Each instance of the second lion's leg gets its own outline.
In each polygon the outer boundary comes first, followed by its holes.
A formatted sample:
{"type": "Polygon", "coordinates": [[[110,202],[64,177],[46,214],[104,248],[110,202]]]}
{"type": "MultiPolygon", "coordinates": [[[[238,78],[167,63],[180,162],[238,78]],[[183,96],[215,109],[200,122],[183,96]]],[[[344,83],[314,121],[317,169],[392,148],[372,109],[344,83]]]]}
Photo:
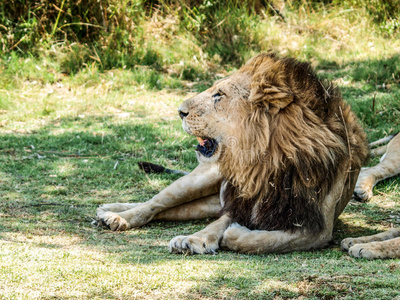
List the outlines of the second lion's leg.
{"type": "Polygon", "coordinates": [[[355,197],[363,201],[369,200],[373,196],[372,190],[375,185],[380,181],[386,178],[394,176],[400,173],[400,134],[397,134],[389,144],[388,143],[387,151],[381,162],[375,166],[368,168],[362,169],[358,178],[354,192],[355,197]]]}
{"type": "Polygon", "coordinates": [[[400,228],[395,228],[384,232],[373,235],[360,237],[356,238],[345,238],[341,243],[341,248],[346,251],[347,251],[353,246],[357,244],[362,244],[380,241],[390,240],[395,238],[400,237],[400,228]]]}
{"type": "Polygon", "coordinates": [[[354,257],[359,258],[375,259],[392,258],[400,258],[400,237],[383,241],[379,241],[362,244],[356,244],[349,249],[349,254],[354,257]]]}
{"type": "Polygon", "coordinates": [[[218,217],[221,207],[220,201],[219,194],[216,194],[202,198],[186,203],[174,207],[161,212],[154,217],[154,220],[179,221],[195,220],[199,219],[212,218],[218,217]]]}

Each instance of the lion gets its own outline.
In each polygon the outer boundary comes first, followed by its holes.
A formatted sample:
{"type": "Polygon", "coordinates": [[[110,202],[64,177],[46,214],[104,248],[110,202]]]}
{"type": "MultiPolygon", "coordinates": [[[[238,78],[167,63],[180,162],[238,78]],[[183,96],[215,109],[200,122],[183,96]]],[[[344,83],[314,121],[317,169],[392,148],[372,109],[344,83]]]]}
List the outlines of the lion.
{"type": "MultiPolygon", "coordinates": [[[[368,201],[372,196],[372,189],[381,180],[400,174],[400,134],[396,134],[387,146],[383,148],[382,147],[372,151],[382,155],[382,150],[387,152],[382,157],[380,163],[370,168],[363,168],[360,173],[355,189],[354,194],[355,198],[364,201],[368,201]]],[[[400,228],[394,228],[385,232],[370,236],[355,238],[346,238],[340,243],[343,250],[348,251],[351,256],[359,258],[375,259],[380,258],[400,258],[400,228]]]]}
{"type": "Polygon", "coordinates": [[[183,129],[199,141],[196,151],[199,164],[191,173],[178,179],[147,202],[137,204],[106,204],[97,209],[97,218],[112,230],[125,230],[141,226],[154,219],[175,220],[185,220],[209,217],[219,218],[199,232],[186,236],[177,236],[169,242],[170,253],[212,254],[221,249],[245,253],[281,253],[322,248],[331,241],[334,223],[351,198],[361,166],[367,157],[368,149],[365,134],[349,106],[343,101],[337,88],[318,79],[309,64],[296,61],[292,58],[281,58],[274,54],[259,54],[250,60],[234,74],[217,82],[209,89],[185,101],[179,108],[183,129]]]}

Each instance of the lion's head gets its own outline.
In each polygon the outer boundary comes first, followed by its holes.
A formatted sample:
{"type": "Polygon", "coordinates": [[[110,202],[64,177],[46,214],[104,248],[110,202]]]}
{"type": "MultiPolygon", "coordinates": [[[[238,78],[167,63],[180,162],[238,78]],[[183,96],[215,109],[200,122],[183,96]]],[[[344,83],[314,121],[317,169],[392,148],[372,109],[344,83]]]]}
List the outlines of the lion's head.
{"type": "Polygon", "coordinates": [[[238,195],[244,199],[264,197],[283,183],[277,180],[289,180],[291,191],[291,197],[304,196],[323,197],[329,189],[329,184],[337,174],[339,169],[359,168],[366,154],[358,155],[351,154],[365,146],[364,135],[349,108],[342,100],[338,91],[329,84],[324,84],[317,78],[308,64],[298,62],[290,58],[280,58],[272,54],[260,54],[252,59],[238,71],[227,78],[217,81],[211,88],[184,102],[179,108],[179,113],[183,121],[183,127],[186,132],[197,137],[199,144],[197,150],[204,158],[218,160],[221,171],[230,184],[236,187],[238,195]],[[282,177],[283,173],[290,174],[291,178],[282,177]]]}
{"type": "Polygon", "coordinates": [[[233,137],[234,131],[241,127],[242,111],[242,107],[248,98],[250,90],[251,78],[251,74],[241,72],[237,72],[229,77],[218,81],[210,88],[196,96],[184,102],[179,108],[179,113],[183,123],[183,127],[186,132],[197,137],[199,144],[196,150],[204,157],[209,158],[219,156],[226,145],[229,145],[229,140],[233,137]]]}
{"type": "MultiPolygon", "coordinates": [[[[293,101],[294,95],[287,86],[282,86],[281,82],[285,72],[283,63],[273,55],[262,54],[252,59],[237,72],[226,78],[215,82],[212,87],[183,103],[179,108],[179,114],[183,121],[183,127],[186,132],[197,137],[199,144],[198,151],[204,156],[209,158],[222,152],[226,147],[231,148],[237,144],[243,138],[242,133],[249,134],[243,126],[247,122],[258,126],[260,130],[254,133],[253,128],[249,129],[253,139],[250,145],[240,145],[240,150],[249,150],[255,147],[254,143],[261,140],[263,144],[269,140],[268,120],[264,117],[274,115],[293,101]],[[260,134],[261,136],[253,136],[255,134],[260,134]]],[[[243,156],[240,152],[237,156],[243,156]]]]}

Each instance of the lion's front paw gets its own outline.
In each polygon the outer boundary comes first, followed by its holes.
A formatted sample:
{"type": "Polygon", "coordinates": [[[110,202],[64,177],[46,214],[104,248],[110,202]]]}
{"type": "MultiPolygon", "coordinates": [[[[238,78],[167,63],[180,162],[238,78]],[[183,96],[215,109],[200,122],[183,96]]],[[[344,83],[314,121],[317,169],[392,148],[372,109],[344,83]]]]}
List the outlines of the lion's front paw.
{"type": "Polygon", "coordinates": [[[140,204],[128,204],[122,207],[112,204],[107,206],[103,205],[97,209],[97,217],[98,223],[102,224],[108,227],[112,230],[116,230],[121,231],[126,230],[131,228],[140,227],[146,224],[152,220],[155,214],[144,202],[140,204]],[[111,209],[122,210],[126,208],[130,209],[118,212],[109,211],[111,209]]]}
{"type": "Polygon", "coordinates": [[[368,187],[356,186],[356,187],[353,193],[355,200],[365,202],[369,201],[371,199],[373,195],[372,188],[368,187]]]}
{"type": "Polygon", "coordinates": [[[372,245],[368,244],[355,244],[354,246],[350,247],[349,252],[350,255],[354,257],[359,258],[373,259],[382,258],[381,255],[380,251],[377,251],[372,245]]]}
{"type": "Polygon", "coordinates": [[[362,168],[361,172],[360,173],[353,193],[355,200],[361,201],[365,202],[371,199],[373,195],[372,191],[375,184],[375,178],[371,172],[372,168],[362,168]]]}
{"type": "Polygon", "coordinates": [[[123,231],[129,229],[130,227],[128,223],[125,219],[121,217],[117,214],[110,211],[106,211],[98,207],[97,212],[97,219],[99,223],[104,225],[114,231],[123,231]]]}
{"type": "Polygon", "coordinates": [[[169,249],[171,253],[184,254],[216,254],[216,251],[219,247],[218,240],[202,235],[192,235],[188,236],[178,236],[172,239],[169,244],[169,249]]]}

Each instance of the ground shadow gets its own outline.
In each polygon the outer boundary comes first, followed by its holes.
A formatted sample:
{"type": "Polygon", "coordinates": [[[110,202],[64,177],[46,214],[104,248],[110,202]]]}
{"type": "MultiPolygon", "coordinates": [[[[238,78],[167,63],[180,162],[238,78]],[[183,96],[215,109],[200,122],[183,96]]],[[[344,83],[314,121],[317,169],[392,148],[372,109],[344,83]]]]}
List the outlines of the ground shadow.
{"type": "MultiPolygon", "coordinates": [[[[69,234],[79,237],[83,245],[112,253],[120,253],[120,263],[129,263],[138,256],[144,257],[141,263],[149,264],[162,260],[180,259],[168,253],[166,245],[171,238],[178,234],[187,234],[195,232],[204,227],[208,221],[197,221],[185,223],[167,222],[154,222],[140,229],[123,233],[114,233],[91,225],[97,205],[108,202],[136,202],[146,200],[177,178],[169,175],[145,175],[136,166],[137,161],[144,160],[169,163],[173,162],[178,167],[185,165],[186,169],[192,169],[196,164],[191,140],[177,138],[176,132],[181,132],[180,124],[167,122],[160,120],[155,124],[139,121],[114,122],[113,117],[88,116],[84,119],[76,118],[63,118],[58,121],[61,125],[47,124],[32,134],[2,134],[0,139],[2,199],[0,209],[4,220],[0,226],[0,233],[24,231],[34,234],[69,234]],[[156,254],[146,258],[148,251],[156,254]]],[[[398,72],[389,65],[392,60],[399,61],[398,55],[387,60],[351,63],[343,67],[350,69],[350,75],[358,80],[370,81],[367,88],[342,88],[344,95],[359,95],[373,97],[373,85],[383,78],[387,78],[388,73],[374,77],[375,82],[366,73],[382,65],[385,72],[398,72]]],[[[373,233],[370,229],[339,221],[335,234],[339,239],[346,236],[350,232],[363,235],[373,233]]],[[[373,207],[374,212],[383,218],[390,213],[389,209],[373,207]]],[[[354,106],[359,106],[358,113],[368,113],[368,105],[354,101],[354,106]]],[[[366,219],[372,210],[363,210],[356,212],[366,219]]],[[[394,123],[394,114],[387,118],[381,118],[383,122],[394,123]]],[[[393,84],[397,84],[398,73],[394,74],[393,84]]],[[[43,247],[58,247],[53,244],[42,244],[43,247]]],[[[391,101],[392,107],[397,109],[399,104],[391,101]]],[[[333,66],[328,63],[324,63],[328,69],[333,66]]],[[[343,73],[337,72],[331,79],[343,73]]],[[[205,259],[201,257],[192,259],[205,259]]]]}

